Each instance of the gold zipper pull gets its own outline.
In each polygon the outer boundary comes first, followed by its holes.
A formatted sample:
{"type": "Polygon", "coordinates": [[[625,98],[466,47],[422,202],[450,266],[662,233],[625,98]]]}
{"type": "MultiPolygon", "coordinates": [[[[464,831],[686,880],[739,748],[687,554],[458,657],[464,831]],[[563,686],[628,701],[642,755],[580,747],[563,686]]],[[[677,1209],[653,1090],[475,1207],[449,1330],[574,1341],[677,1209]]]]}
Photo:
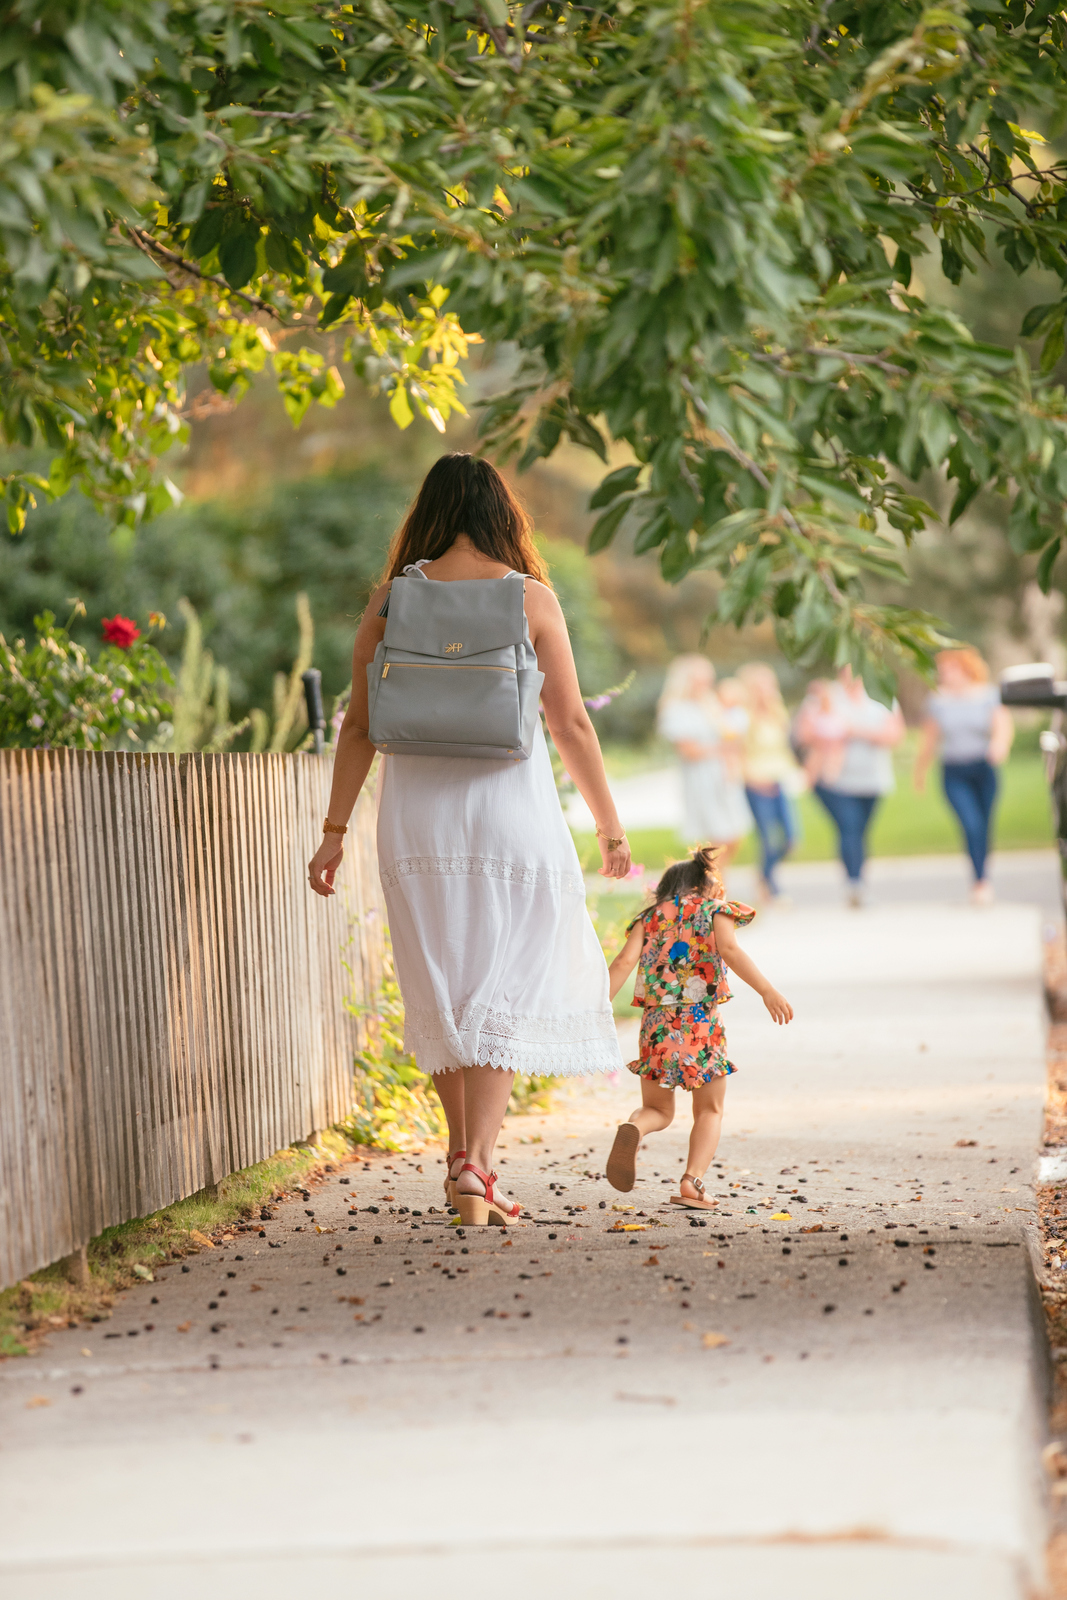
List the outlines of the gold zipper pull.
{"type": "Polygon", "coordinates": [[[390,664],[386,663],[383,669],[382,676],[383,681],[388,676],[390,668],[390,664]]]}

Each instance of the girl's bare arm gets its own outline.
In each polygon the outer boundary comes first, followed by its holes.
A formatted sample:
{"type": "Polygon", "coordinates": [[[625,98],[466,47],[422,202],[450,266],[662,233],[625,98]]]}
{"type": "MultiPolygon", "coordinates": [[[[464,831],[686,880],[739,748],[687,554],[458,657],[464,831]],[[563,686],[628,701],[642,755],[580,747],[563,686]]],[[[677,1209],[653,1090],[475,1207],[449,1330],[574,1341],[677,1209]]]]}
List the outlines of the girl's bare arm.
{"type": "Polygon", "coordinates": [[[639,921],[632,928],[622,949],[609,966],[609,993],[612,1001],[638,963],[643,944],[644,934],[644,923],[639,921]]]}
{"type": "Polygon", "coordinates": [[[737,942],[735,924],[732,918],[718,912],[712,920],[717,951],[730,970],[757,992],[776,1023],[785,1024],[792,1020],[794,1014],[792,1006],[768,981],[737,942]]]}

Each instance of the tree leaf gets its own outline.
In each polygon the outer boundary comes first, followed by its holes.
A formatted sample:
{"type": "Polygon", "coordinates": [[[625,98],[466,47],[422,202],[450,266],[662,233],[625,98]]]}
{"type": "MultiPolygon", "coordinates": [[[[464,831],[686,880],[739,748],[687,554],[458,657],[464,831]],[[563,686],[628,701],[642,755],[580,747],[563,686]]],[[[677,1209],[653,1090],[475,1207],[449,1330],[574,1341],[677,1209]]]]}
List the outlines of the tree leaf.
{"type": "Polygon", "coordinates": [[[606,475],[589,499],[589,509],[595,509],[607,505],[621,494],[635,490],[642,468],[639,463],[618,468],[606,475]]]}
{"type": "Polygon", "coordinates": [[[608,546],[612,541],[619,527],[629,512],[634,502],[634,496],[615,502],[595,523],[588,536],[587,547],[590,554],[594,554],[608,546]]]}

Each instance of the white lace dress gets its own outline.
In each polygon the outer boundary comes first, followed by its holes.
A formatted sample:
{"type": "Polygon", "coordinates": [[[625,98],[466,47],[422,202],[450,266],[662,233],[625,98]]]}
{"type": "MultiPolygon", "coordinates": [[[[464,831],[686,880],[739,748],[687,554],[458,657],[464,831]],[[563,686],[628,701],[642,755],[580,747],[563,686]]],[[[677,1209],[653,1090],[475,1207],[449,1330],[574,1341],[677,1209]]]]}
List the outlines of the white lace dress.
{"type": "Polygon", "coordinates": [[[430,1074],[479,1063],[530,1074],[569,1076],[617,1070],[623,1065],[609,999],[606,963],[587,911],[581,867],[560,807],[544,734],[538,725],[531,759],[521,762],[390,754],[382,757],[378,786],[378,854],[398,979],[405,1006],[405,1045],[430,1074]]]}

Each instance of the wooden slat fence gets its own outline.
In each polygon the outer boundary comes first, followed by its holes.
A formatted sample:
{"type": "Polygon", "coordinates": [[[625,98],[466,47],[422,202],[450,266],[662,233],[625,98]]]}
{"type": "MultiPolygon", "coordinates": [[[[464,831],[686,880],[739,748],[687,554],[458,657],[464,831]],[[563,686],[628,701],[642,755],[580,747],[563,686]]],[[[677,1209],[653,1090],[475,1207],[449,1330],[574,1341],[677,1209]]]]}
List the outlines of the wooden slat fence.
{"type": "Polygon", "coordinates": [[[353,1053],[363,1042],[364,1025],[342,1002],[371,1005],[381,981],[384,925],[374,841],[373,799],[363,795],[346,841],[346,860],[338,895],[327,902],[308,890],[305,865],[321,833],[331,774],[330,760],[302,755],[153,755],[6,750],[0,752],[0,1287],[74,1251],[105,1227],[155,1211],[342,1117],[351,1103],[353,1053]]]}

